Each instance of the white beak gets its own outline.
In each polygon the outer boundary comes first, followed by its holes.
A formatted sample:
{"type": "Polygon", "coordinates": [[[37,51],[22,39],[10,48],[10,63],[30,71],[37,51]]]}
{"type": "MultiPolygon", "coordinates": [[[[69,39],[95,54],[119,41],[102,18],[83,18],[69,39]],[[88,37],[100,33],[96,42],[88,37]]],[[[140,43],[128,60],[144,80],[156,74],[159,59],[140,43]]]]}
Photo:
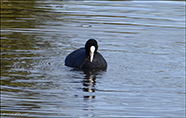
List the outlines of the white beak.
{"type": "Polygon", "coordinates": [[[94,61],[93,60],[95,50],[95,46],[91,46],[90,49],[90,62],[94,61]]]}

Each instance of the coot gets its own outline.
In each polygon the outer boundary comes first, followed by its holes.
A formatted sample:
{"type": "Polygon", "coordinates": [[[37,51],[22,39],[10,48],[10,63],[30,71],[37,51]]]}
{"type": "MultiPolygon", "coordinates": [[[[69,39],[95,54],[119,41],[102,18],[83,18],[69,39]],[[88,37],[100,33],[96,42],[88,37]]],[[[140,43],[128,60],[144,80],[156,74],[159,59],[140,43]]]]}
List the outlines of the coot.
{"type": "Polygon", "coordinates": [[[107,62],[106,61],[101,54],[97,51],[98,49],[98,44],[96,40],[94,39],[89,39],[86,43],[84,48],[81,48],[74,51],[67,56],[65,60],[65,65],[68,66],[78,68],[83,70],[88,69],[97,69],[106,70],[107,66],[107,62]]]}

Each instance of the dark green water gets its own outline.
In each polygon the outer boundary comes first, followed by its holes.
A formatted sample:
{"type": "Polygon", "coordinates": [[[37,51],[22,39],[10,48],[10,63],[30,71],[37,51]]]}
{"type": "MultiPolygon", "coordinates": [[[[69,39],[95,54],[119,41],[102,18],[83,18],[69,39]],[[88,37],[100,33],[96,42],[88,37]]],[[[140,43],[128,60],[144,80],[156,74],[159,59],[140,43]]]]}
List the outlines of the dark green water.
{"type": "Polygon", "coordinates": [[[185,19],[185,2],[183,1],[121,1],[58,1],[60,0],[51,1],[47,0],[43,1],[32,0],[28,1],[2,0],[1,7],[1,106],[1,115],[6,118],[23,117],[37,118],[40,117],[122,117],[185,117],[185,19]],[[86,73],[82,71],[73,70],[72,68],[64,66],[64,60],[67,55],[74,50],[82,47],[89,38],[95,38],[99,44],[99,51],[107,61],[108,65],[107,71],[94,72],[86,73]]]}

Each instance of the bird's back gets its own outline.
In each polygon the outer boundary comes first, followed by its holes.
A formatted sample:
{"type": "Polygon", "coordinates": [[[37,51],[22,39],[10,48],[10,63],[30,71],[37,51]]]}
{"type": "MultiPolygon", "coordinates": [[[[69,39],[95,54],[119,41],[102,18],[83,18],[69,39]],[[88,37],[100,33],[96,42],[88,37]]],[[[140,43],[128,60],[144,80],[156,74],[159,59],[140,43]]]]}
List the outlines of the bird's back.
{"type": "Polygon", "coordinates": [[[78,49],[74,51],[67,56],[65,60],[65,65],[67,66],[79,68],[82,63],[83,63],[84,58],[86,58],[85,48],[81,48],[79,49],[78,49]]]}

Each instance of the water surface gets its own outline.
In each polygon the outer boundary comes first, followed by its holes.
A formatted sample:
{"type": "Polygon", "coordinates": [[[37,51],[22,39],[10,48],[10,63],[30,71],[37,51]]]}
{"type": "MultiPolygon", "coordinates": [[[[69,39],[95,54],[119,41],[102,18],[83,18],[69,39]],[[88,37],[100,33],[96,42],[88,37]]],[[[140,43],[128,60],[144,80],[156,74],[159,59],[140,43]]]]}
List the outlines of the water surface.
{"type": "Polygon", "coordinates": [[[183,1],[121,1],[80,1],[76,2],[70,1],[39,1],[35,0],[29,1],[24,1],[2,0],[1,36],[1,108],[3,117],[65,117],[149,117],[153,116],[158,117],[185,117],[185,19],[185,2],[183,1]],[[74,50],[84,46],[85,42],[90,38],[95,38],[99,44],[99,51],[107,61],[108,65],[107,71],[99,71],[85,72],[77,70],[64,66],[65,57],[74,50]]]}

